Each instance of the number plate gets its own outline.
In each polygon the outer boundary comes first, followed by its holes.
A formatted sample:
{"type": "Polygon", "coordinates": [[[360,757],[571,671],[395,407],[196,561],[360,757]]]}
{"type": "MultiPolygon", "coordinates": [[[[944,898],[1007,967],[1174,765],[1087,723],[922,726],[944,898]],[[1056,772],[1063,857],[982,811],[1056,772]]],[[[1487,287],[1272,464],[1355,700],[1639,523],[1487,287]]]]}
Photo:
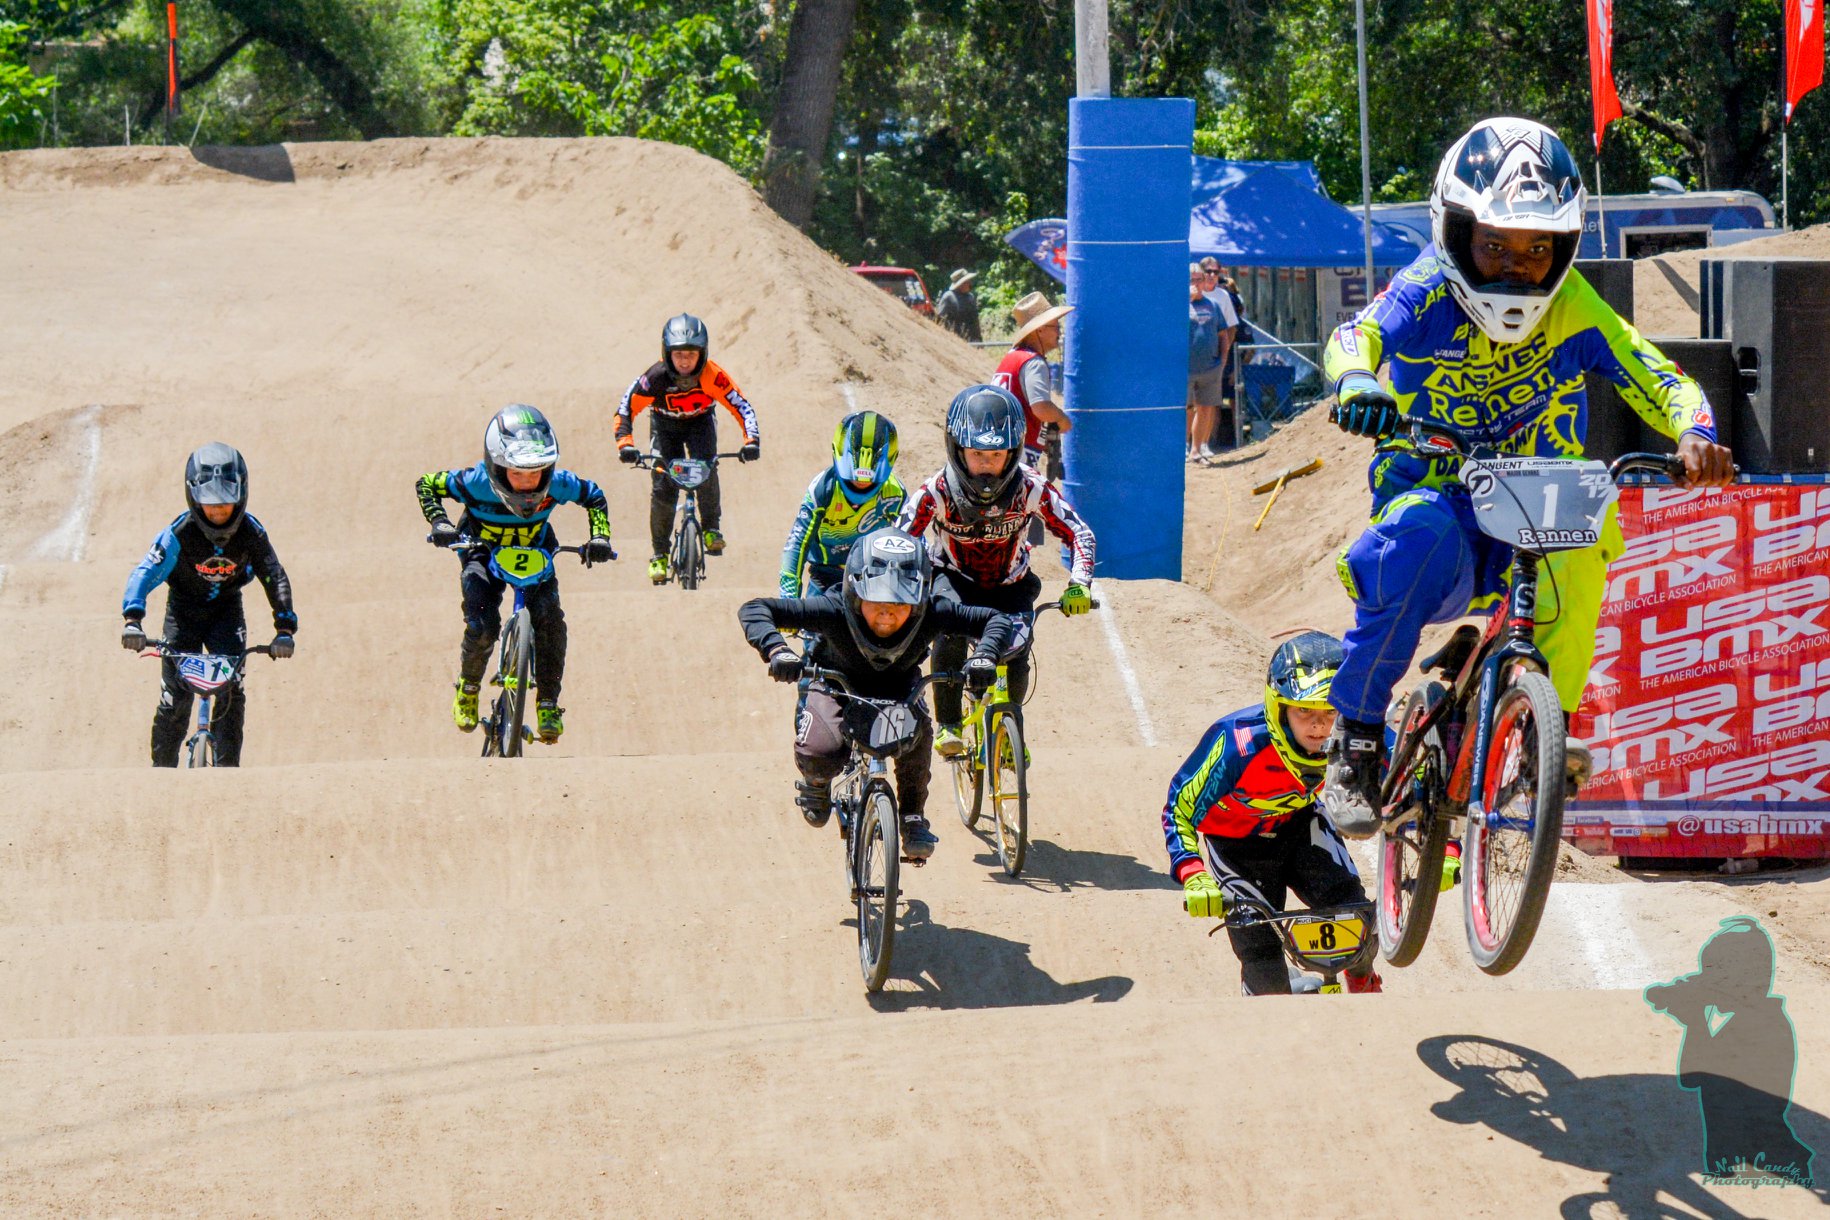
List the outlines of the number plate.
{"type": "Polygon", "coordinates": [[[685,489],[697,488],[708,479],[711,469],[710,463],[693,459],[679,459],[670,463],[668,470],[669,476],[676,484],[685,489]]]}
{"type": "Polygon", "coordinates": [[[1291,938],[1300,956],[1320,962],[1341,961],[1352,957],[1359,949],[1364,938],[1366,929],[1364,920],[1357,917],[1337,920],[1306,920],[1295,922],[1290,928],[1291,938]]]}
{"type": "Polygon", "coordinates": [[[527,582],[538,578],[550,566],[550,558],[545,552],[537,548],[519,547],[500,547],[494,553],[494,562],[505,574],[519,582],[527,582]]]}
{"type": "Polygon", "coordinates": [[[1598,543],[1607,510],[1619,496],[1605,464],[1593,461],[1524,457],[1501,457],[1482,460],[1469,459],[1463,464],[1462,481],[1469,491],[1479,528],[1488,535],[1522,549],[1540,553],[1584,548],[1598,543]]]}

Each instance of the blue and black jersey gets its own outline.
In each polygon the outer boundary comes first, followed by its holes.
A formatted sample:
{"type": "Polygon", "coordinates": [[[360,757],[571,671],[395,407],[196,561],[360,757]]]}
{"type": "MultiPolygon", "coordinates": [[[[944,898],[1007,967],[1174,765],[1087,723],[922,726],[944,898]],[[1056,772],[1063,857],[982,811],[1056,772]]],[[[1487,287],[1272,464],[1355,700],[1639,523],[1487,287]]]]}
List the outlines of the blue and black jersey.
{"type": "Polygon", "coordinates": [[[123,598],[122,616],[137,623],[144,618],[148,595],[161,585],[168,585],[168,614],[183,620],[241,614],[241,589],[258,578],[267,593],[276,631],[291,634],[297,627],[289,581],[263,526],[252,514],[246,514],[234,534],[221,546],[211,542],[186,511],[161,532],[130,575],[123,598]]]}
{"type": "Polygon", "coordinates": [[[416,485],[422,512],[430,524],[446,518],[443,500],[458,501],[466,510],[457,524],[461,532],[489,546],[550,547],[555,544],[548,520],[553,510],[563,503],[578,503],[586,509],[592,537],[610,537],[606,498],[600,486],[565,469],[553,471],[547,498],[533,515],[524,518],[511,512],[495,493],[483,462],[467,469],[431,472],[421,476],[416,485]]]}

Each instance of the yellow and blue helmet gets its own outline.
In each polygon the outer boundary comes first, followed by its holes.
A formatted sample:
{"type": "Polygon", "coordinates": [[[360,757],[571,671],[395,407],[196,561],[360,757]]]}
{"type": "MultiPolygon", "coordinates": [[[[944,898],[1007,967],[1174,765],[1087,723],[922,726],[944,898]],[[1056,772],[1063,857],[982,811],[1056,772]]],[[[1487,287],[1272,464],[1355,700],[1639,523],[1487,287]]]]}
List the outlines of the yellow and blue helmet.
{"type": "Polygon", "coordinates": [[[894,424],[887,418],[872,410],[848,414],[839,424],[833,438],[833,468],[843,494],[852,505],[862,505],[878,494],[888,481],[898,454],[897,432],[894,424]]]}
{"type": "Polygon", "coordinates": [[[1307,631],[1282,643],[1273,654],[1268,670],[1265,694],[1266,719],[1275,749],[1291,773],[1305,780],[1320,780],[1326,765],[1325,754],[1307,754],[1287,723],[1286,709],[1293,706],[1317,709],[1328,709],[1332,682],[1344,660],[1344,648],[1337,638],[1318,631],[1307,631]]]}

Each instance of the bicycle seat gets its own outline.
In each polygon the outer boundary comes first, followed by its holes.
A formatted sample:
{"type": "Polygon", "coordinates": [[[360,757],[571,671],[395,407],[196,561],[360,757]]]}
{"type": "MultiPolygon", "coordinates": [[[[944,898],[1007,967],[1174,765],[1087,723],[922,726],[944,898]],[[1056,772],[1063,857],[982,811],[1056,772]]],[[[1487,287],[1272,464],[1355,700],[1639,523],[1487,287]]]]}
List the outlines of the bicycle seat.
{"type": "Polygon", "coordinates": [[[1440,669],[1450,681],[1457,677],[1481,638],[1481,630],[1470,624],[1459,625],[1450,638],[1441,648],[1419,662],[1419,671],[1425,673],[1440,669]]]}

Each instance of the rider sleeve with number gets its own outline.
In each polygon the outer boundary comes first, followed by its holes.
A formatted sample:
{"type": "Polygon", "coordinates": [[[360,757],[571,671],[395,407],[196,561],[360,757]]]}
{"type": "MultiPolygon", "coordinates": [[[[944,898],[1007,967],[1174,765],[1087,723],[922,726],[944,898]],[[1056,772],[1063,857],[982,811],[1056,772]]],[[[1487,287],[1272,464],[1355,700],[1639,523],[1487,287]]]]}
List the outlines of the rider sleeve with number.
{"type": "Polygon", "coordinates": [[[146,554],[131,572],[124,593],[122,609],[124,617],[137,620],[144,617],[148,595],[169,578],[177,563],[180,546],[171,526],[157,536],[146,554]]]}

